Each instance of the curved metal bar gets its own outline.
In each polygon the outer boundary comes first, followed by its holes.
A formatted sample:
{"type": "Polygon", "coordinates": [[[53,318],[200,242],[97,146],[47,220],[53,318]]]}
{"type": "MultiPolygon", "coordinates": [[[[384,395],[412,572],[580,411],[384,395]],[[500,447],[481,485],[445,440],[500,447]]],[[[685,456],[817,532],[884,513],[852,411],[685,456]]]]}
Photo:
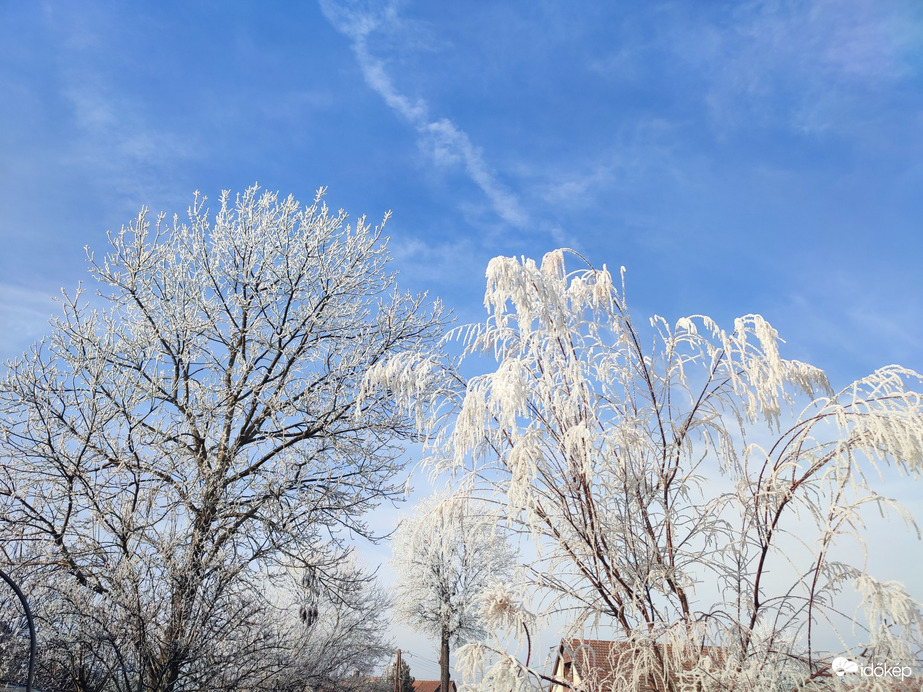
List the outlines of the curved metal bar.
{"type": "Polygon", "coordinates": [[[18,597],[22,605],[25,612],[30,633],[30,652],[27,677],[26,692],[32,692],[32,686],[34,674],[34,667],[36,656],[36,650],[37,646],[35,629],[32,614],[27,601],[24,595],[17,584],[0,568],[0,575],[14,591],[18,597]]]}

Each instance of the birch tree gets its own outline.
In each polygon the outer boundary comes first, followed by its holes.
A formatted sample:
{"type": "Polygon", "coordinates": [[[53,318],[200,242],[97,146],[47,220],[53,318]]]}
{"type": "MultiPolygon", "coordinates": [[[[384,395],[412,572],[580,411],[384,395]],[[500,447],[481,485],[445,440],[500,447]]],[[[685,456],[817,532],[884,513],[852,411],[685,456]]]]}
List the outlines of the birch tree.
{"type": "MultiPolygon", "coordinates": [[[[625,302],[624,272],[620,291],[606,268],[566,271],[563,250],[547,254],[540,266],[530,260],[496,257],[487,268],[487,322],[458,331],[470,358],[496,359],[495,369],[466,381],[460,404],[433,457],[438,469],[465,472],[471,482],[503,503],[511,526],[534,538],[538,555],[527,584],[492,590],[484,604],[491,628],[522,632],[529,627],[529,613],[571,612],[571,637],[587,630],[603,631],[621,642],[609,676],[592,689],[772,689],[784,679],[789,690],[859,683],[886,690],[893,680],[835,676],[834,656],[865,665],[920,665],[922,609],[900,583],[876,580],[863,562],[862,526],[867,509],[898,514],[915,531],[912,515],[875,489],[880,470],[890,470],[918,482],[923,468],[923,421],[918,373],[890,365],[836,391],[819,368],[781,357],[777,332],[759,315],[743,316],[728,330],[700,314],[670,322],[656,315],[643,330],[632,319],[625,302]],[[851,586],[862,604],[858,613],[837,610],[851,586]]],[[[498,639],[492,655],[486,644],[470,644],[459,652],[470,671],[494,657],[482,679],[506,691],[550,682],[548,671],[505,654],[498,639]]],[[[382,381],[400,381],[401,369],[380,370],[382,381]]],[[[574,682],[555,679],[566,690],[574,682]]]]}
{"type": "Polygon", "coordinates": [[[400,576],[396,587],[395,608],[398,616],[416,629],[439,638],[441,683],[443,691],[449,689],[450,667],[450,646],[486,636],[481,615],[481,598],[491,584],[509,578],[513,564],[513,554],[506,539],[498,530],[498,517],[486,511],[484,505],[471,502],[463,497],[438,494],[419,504],[413,516],[401,522],[394,536],[392,563],[400,576]]]}
{"type": "Polygon", "coordinates": [[[374,536],[363,514],[400,491],[401,442],[416,435],[416,422],[395,406],[388,391],[362,387],[369,368],[402,352],[421,359],[432,352],[443,323],[440,305],[396,292],[381,226],[372,228],[363,217],[349,226],[344,212],[331,213],[319,196],[307,207],[253,187],[235,198],[223,192],[213,218],[198,192],[185,223],[142,211],[135,222],[110,235],[111,250],[100,260],[88,251],[89,271],[99,290],[92,302],[84,299],[84,288],[62,296],[63,315],[53,321],[51,335],[10,366],[0,385],[0,541],[26,547],[30,567],[52,573],[80,625],[109,646],[119,668],[113,684],[124,690],[185,690],[193,673],[208,687],[201,665],[207,658],[263,646],[255,624],[266,577],[283,570],[311,570],[322,576],[336,569],[347,536],[374,536]]]}

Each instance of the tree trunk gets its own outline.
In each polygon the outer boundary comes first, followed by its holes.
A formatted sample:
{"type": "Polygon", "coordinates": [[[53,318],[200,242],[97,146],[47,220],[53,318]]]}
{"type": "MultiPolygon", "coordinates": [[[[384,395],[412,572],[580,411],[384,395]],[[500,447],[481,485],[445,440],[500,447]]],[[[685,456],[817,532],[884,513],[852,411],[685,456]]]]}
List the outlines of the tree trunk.
{"type": "Polygon", "coordinates": [[[450,654],[449,645],[449,633],[444,626],[441,635],[441,653],[440,657],[441,679],[441,692],[450,692],[449,679],[450,681],[449,666],[449,658],[450,654]]]}

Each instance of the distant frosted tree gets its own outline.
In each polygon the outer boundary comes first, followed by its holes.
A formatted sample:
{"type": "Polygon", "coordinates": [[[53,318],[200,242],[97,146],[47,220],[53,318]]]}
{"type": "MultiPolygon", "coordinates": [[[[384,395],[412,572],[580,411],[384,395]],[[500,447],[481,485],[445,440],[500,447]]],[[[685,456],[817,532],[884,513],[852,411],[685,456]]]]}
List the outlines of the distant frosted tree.
{"type": "Polygon", "coordinates": [[[10,366],[0,385],[0,536],[9,556],[25,555],[37,582],[53,580],[72,630],[112,668],[108,678],[116,689],[170,692],[194,683],[204,690],[221,676],[208,676],[205,661],[221,672],[255,653],[268,661],[262,594],[265,575],[284,570],[314,570],[322,581],[334,572],[350,535],[372,535],[362,515],[401,490],[401,443],[416,436],[417,421],[395,406],[390,392],[366,387],[366,374],[375,364],[406,351],[422,359],[434,352],[443,321],[438,305],[427,306],[423,297],[396,293],[380,228],[330,212],[319,196],[308,206],[253,188],[234,199],[224,192],[212,217],[198,194],[185,223],[150,220],[145,209],[135,223],[110,236],[111,252],[99,260],[89,254],[89,270],[98,288],[100,309],[91,309],[79,291],[62,299],[63,315],[53,321],[51,335],[10,366]]]}
{"type": "MultiPolygon", "coordinates": [[[[600,626],[623,642],[601,689],[771,689],[780,679],[792,682],[789,689],[844,684],[830,669],[834,655],[869,663],[920,664],[922,607],[898,583],[878,581],[865,569],[861,535],[864,509],[895,510],[912,525],[910,513],[874,490],[878,471],[886,465],[918,482],[923,471],[923,413],[919,374],[898,366],[887,366],[835,392],[821,369],[780,357],[778,333],[758,314],[738,318],[729,332],[701,314],[672,323],[655,316],[644,330],[635,325],[625,304],[624,281],[618,291],[606,268],[567,272],[562,251],[555,251],[538,266],[532,260],[497,257],[487,266],[487,322],[459,331],[469,356],[497,360],[493,371],[466,382],[452,427],[448,426],[435,456],[442,469],[466,470],[471,481],[506,507],[507,522],[537,543],[530,581],[518,589],[492,589],[485,610],[492,628],[523,631],[528,625],[525,609],[573,613],[573,634],[600,626]],[[847,586],[855,587],[863,602],[856,623],[836,606],[847,586]]],[[[504,690],[524,688],[547,673],[504,654],[501,640],[494,641],[495,665],[483,675],[504,690]]],[[[398,391],[414,392],[405,371],[394,364],[375,373],[398,391]]],[[[488,646],[473,642],[458,653],[470,671],[487,660],[488,646]]],[[[891,680],[864,680],[885,690],[891,680]]],[[[445,407],[441,393],[428,402],[445,407]]]]}
{"type": "Polygon", "coordinates": [[[486,511],[485,505],[458,497],[438,494],[419,503],[413,516],[401,522],[394,536],[392,561],[399,578],[396,589],[395,606],[398,616],[415,628],[440,639],[440,663],[442,690],[449,690],[450,646],[486,636],[483,626],[481,599],[490,584],[509,578],[513,563],[513,554],[505,537],[498,530],[498,516],[486,511]]]}

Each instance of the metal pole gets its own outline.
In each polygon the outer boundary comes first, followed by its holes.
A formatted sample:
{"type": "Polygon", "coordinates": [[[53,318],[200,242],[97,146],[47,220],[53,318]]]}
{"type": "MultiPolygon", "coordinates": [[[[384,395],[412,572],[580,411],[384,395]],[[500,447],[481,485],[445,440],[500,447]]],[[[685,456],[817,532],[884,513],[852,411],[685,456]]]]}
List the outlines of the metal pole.
{"type": "Polygon", "coordinates": [[[24,595],[16,583],[0,568],[0,575],[14,591],[18,597],[23,607],[26,616],[30,634],[30,650],[26,688],[26,692],[32,692],[32,688],[34,673],[34,667],[36,656],[36,650],[37,646],[35,629],[31,611],[24,595]]]}

